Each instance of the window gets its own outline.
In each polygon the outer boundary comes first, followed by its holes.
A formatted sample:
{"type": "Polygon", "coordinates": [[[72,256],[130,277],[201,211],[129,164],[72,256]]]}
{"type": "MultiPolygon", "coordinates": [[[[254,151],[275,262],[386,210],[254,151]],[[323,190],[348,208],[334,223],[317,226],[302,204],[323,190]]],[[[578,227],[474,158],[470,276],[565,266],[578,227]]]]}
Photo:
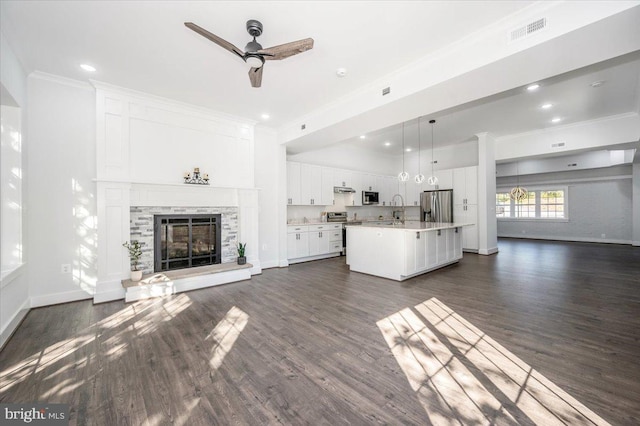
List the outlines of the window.
{"type": "Polygon", "coordinates": [[[551,219],[567,220],[567,195],[568,191],[566,187],[557,187],[555,188],[532,188],[528,190],[528,196],[524,199],[519,201],[515,201],[510,198],[510,189],[499,189],[496,195],[496,214],[497,218],[510,219],[538,219],[542,220],[551,219]]]}

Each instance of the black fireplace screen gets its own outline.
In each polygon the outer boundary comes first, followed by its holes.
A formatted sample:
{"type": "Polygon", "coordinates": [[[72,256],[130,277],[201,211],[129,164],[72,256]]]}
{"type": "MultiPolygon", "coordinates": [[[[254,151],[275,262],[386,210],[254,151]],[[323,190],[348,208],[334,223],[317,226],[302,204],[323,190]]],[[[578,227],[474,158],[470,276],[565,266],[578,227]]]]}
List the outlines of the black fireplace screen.
{"type": "Polygon", "coordinates": [[[154,215],[154,268],[156,272],[216,264],[221,263],[221,214],[213,215],[200,214],[196,215],[154,215]]]}

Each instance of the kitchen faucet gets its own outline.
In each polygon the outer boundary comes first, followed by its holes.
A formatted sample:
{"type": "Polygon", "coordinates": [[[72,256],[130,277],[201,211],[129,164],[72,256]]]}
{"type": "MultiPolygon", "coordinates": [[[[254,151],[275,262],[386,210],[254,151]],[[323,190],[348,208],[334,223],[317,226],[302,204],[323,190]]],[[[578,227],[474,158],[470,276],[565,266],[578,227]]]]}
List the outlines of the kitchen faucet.
{"type": "MultiPolygon", "coordinates": [[[[401,202],[401,206],[402,218],[400,222],[402,224],[406,223],[405,222],[405,207],[404,200],[401,194],[397,193],[398,194],[393,195],[392,200],[392,205],[395,200],[396,197],[399,197],[401,202]]],[[[394,224],[395,222],[395,217],[394,219],[394,224]]]]}

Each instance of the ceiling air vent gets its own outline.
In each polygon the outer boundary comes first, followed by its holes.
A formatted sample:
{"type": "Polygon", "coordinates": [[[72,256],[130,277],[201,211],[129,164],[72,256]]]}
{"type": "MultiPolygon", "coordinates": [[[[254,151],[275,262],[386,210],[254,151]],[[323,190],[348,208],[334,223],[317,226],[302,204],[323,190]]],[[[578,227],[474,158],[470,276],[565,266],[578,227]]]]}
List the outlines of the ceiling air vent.
{"type": "Polygon", "coordinates": [[[553,143],[551,144],[551,148],[560,149],[565,147],[565,142],[559,142],[557,143],[553,143]]]}
{"type": "Polygon", "coordinates": [[[543,29],[547,26],[547,22],[546,18],[542,18],[535,21],[529,23],[523,26],[517,28],[510,31],[509,36],[509,41],[512,42],[522,39],[530,35],[543,29]]]}
{"type": "Polygon", "coordinates": [[[382,90],[382,94],[383,96],[389,94],[390,92],[390,87],[387,87],[382,90]]]}

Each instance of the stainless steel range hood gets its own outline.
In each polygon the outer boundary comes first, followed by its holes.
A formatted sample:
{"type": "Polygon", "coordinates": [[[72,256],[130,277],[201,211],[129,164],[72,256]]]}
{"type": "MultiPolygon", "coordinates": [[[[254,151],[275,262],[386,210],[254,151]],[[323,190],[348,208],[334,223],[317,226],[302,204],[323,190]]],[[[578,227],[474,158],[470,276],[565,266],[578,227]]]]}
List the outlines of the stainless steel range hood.
{"type": "Polygon", "coordinates": [[[334,187],[334,193],[353,193],[357,192],[352,188],[348,187],[336,187],[338,186],[334,187]]]}

